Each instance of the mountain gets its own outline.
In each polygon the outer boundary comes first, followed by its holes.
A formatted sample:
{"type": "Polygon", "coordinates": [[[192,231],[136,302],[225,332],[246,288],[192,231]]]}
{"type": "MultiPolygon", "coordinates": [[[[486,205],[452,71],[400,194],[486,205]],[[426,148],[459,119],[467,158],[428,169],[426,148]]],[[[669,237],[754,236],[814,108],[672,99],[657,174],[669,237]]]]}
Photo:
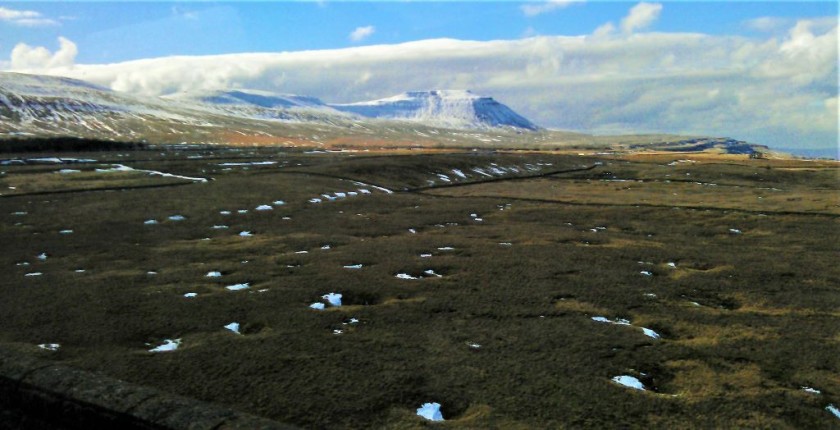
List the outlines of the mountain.
{"type": "Polygon", "coordinates": [[[208,111],[219,114],[245,118],[287,121],[318,122],[331,123],[338,119],[353,119],[355,115],[344,113],[329,106],[316,97],[272,93],[264,91],[244,90],[223,90],[179,93],[162,97],[163,99],[178,102],[183,106],[198,110],[208,111]]]}
{"type": "Polygon", "coordinates": [[[541,129],[509,108],[489,97],[478,96],[468,91],[445,90],[410,92],[384,99],[350,104],[327,104],[317,98],[249,90],[228,90],[182,93],[159,97],[142,97],[116,91],[75,79],[4,72],[0,72],[0,141],[40,138],[72,138],[103,141],[144,142],[170,144],[189,143],[232,145],[275,145],[288,147],[349,148],[415,148],[432,147],[506,149],[514,148],[618,151],[718,152],[736,154],[766,153],[769,148],[727,138],[693,137],[666,135],[613,136],[591,136],[585,134],[541,129]]]}
{"type": "Polygon", "coordinates": [[[384,99],[347,104],[332,104],[333,108],[371,118],[392,119],[404,120],[448,128],[474,129],[510,128],[536,131],[540,128],[505,105],[489,97],[480,96],[468,91],[446,90],[408,92],[384,99]]]}

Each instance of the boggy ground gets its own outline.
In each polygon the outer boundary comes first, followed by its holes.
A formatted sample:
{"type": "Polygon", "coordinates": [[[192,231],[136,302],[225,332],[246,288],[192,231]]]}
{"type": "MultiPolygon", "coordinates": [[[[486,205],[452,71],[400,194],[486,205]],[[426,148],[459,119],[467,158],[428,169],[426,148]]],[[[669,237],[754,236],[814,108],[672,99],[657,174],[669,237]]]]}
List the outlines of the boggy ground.
{"type": "Polygon", "coordinates": [[[839,197],[836,163],[695,157],[683,154],[613,159],[544,154],[449,153],[405,155],[221,149],[196,151],[174,150],[75,154],[97,165],[0,165],[0,293],[0,342],[10,348],[308,428],[423,428],[431,424],[414,414],[425,401],[442,403],[443,428],[707,428],[712,427],[831,428],[840,422],[827,407],[840,405],[840,276],[837,266],[839,197]],[[206,183],[127,171],[95,172],[114,163],[184,176],[214,178],[206,183]],[[343,294],[343,306],[318,311],[309,307],[330,292],[343,294]],[[630,389],[611,380],[622,375],[637,377],[647,390],[630,389]],[[147,352],[167,339],[181,339],[177,351],[147,352]],[[232,292],[224,287],[243,283],[250,288],[232,292]],[[37,347],[49,343],[61,344],[56,352],[37,347]],[[223,327],[238,321],[241,335],[223,327]],[[53,173],[68,167],[82,172],[53,173]]]}

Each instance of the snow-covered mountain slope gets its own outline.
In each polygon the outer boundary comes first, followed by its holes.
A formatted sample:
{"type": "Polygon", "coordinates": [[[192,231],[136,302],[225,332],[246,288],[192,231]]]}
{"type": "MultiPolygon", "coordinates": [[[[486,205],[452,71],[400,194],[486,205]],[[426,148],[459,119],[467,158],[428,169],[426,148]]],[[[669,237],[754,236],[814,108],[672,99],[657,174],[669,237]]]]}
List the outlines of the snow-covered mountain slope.
{"type": "Polygon", "coordinates": [[[203,125],[207,122],[199,117],[171,108],[168,103],[157,98],[141,98],[117,92],[79,80],[65,78],[2,72],[0,76],[0,131],[13,134],[47,134],[90,135],[98,133],[120,135],[130,135],[138,133],[133,130],[138,123],[144,123],[148,121],[177,123],[187,125],[203,125]]]}
{"type": "Polygon", "coordinates": [[[324,122],[329,123],[339,119],[350,119],[356,116],[334,109],[315,97],[281,94],[255,90],[218,90],[200,92],[180,93],[163,97],[163,99],[179,103],[185,107],[243,118],[312,122],[324,122]]]}
{"type": "Polygon", "coordinates": [[[348,104],[336,104],[330,105],[339,110],[372,118],[395,119],[418,122],[428,125],[451,128],[474,129],[486,129],[499,127],[532,130],[536,130],[540,128],[506,106],[489,97],[478,96],[469,91],[451,90],[434,90],[409,92],[392,97],[378,100],[348,104]]]}

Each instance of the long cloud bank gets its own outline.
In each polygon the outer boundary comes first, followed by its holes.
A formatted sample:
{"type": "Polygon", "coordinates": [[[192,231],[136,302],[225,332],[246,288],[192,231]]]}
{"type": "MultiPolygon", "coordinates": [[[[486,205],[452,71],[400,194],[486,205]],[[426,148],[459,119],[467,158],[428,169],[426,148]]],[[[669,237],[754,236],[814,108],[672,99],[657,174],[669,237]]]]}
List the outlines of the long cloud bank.
{"type": "Polygon", "coordinates": [[[75,55],[75,48],[62,41],[62,49],[54,54],[61,62],[30,46],[12,55],[11,70],[67,76],[86,80],[120,91],[149,95],[222,88],[248,88],[317,96],[329,102],[348,102],[384,97],[408,90],[442,88],[468,89],[497,98],[542,126],[598,133],[662,132],[730,136],[780,148],[826,148],[838,146],[838,119],[838,33],[836,19],[818,19],[797,21],[783,38],[769,37],[764,39],[685,33],[629,33],[605,27],[587,36],[547,36],[484,42],[443,39],[332,50],[154,58],[111,64],[68,64],[68,51],[75,55]]]}

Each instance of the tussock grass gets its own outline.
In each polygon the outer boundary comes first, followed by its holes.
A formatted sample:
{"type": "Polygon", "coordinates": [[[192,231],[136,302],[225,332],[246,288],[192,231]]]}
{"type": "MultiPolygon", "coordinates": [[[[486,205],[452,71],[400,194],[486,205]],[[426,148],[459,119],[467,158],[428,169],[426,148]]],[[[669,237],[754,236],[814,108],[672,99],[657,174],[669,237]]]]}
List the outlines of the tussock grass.
{"type": "MultiPolygon", "coordinates": [[[[0,198],[1,342],[77,366],[311,428],[428,428],[413,412],[425,402],[441,402],[448,428],[613,428],[617,427],[722,428],[745,427],[825,428],[834,422],[823,406],[840,401],[839,274],[835,263],[839,222],[830,201],[837,188],[828,166],[790,171],[805,162],[719,160],[666,166],[683,154],[640,160],[607,159],[594,171],[538,179],[389,194],[373,189],[371,194],[314,204],[307,200],[321,194],[354,190],[355,180],[400,190],[421,185],[435,171],[469,166],[545,162],[557,167],[586,165],[598,159],[554,154],[443,153],[422,155],[306,154],[298,150],[221,150],[213,151],[102,153],[93,158],[143,168],[216,178],[212,182],[177,187],[0,198]],[[317,311],[308,307],[330,291],[343,294],[344,306],[317,311]],[[650,389],[640,393],[609,381],[624,374],[639,377],[650,389]],[[150,354],[148,345],[179,337],[183,345],[174,353],[150,354]],[[395,273],[421,274],[429,268],[445,276],[401,281],[395,273]],[[680,173],[720,184],[708,187],[673,180],[680,173]],[[278,161],[274,165],[223,167],[221,161],[278,161]],[[633,327],[591,321],[594,315],[629,319],[633,327]],[[803,200],[771,199],[746,198],[796,192],[803,200]],[[52,355],[33,346],[47,341],[62,344],[52,355]],[[691,194],[678,203],[666,195],[672,189],[691,194]],[[241,324],[241,337],[222,328],[233,320],[241,324]],[[229,292],[224,286],[248,281],[251,289],[229,292]],[[253,209],[278,200],[286,202],[265,213],[253,209]],[[821,389],[821,396],[804,395],[801,385],[821,389]],[[645,337],[640,327],[656,330],[662,339],[645,337]],[[613,177],[646,182],[603,182],[613,177]],[[187,217],[183,222],[168,221],[175,213],[187,217]],[[221,271],[221,278],[206,278],[208,271],[221,271]],[[254,237],[238,237],[239,231],[253,231],[254,237]]],[[[47,174],[7,165],[8,177],[47,174]]]]}

